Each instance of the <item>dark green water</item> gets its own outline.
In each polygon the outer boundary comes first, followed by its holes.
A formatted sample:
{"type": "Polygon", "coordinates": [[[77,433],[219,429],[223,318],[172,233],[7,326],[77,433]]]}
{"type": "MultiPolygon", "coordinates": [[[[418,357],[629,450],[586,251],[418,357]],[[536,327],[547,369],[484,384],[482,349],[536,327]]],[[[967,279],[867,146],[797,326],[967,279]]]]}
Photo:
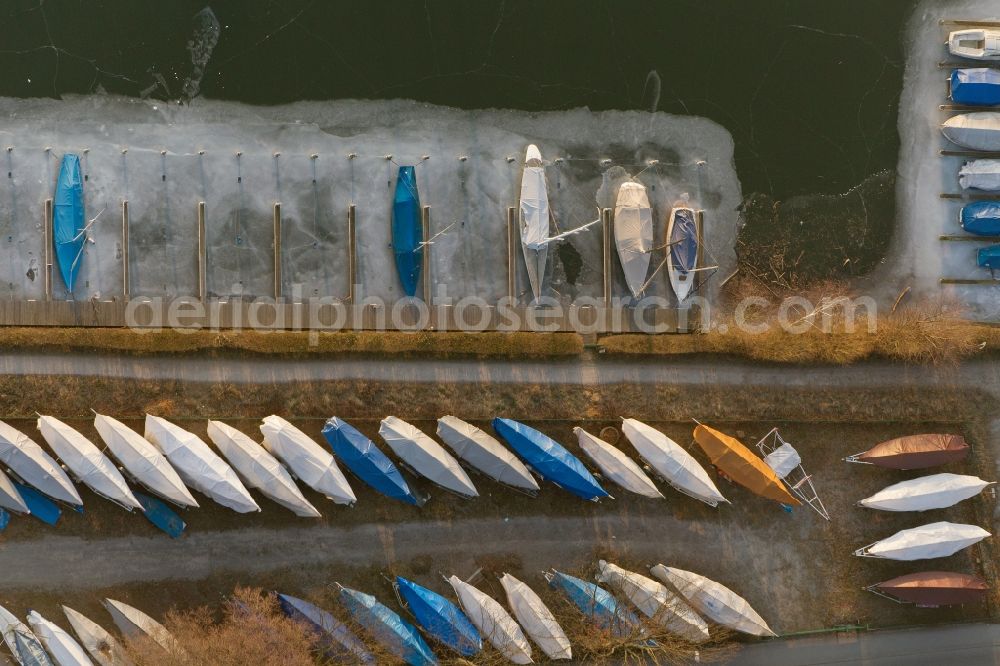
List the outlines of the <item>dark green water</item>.
{"type": "MultiPolygon", "coordinates": [[[[871,174],[895,167],[897,150],[896,115],[902,72],[900,33],[913,5],[907,0],[604,0],[483,0],[407,2],[312,0],[224,0],[210,4],[220,26],[218,43],[205,70],[200,95],[263,105],[306,99],[407,98],[465,108],[504,107],[543,111],[585,106],[595,109],[651,109],[708,116],[726,127],[735,137],[738,172],[746,193],[764,192],[781,199],[800,193],[842,193],[871,174]]],[[[193,70],[187,44],[195,32],[194,16],[206,3],[169,0],[0,0],[0,95],[31,97],[102,91],[177,99],[193,70]]]]}

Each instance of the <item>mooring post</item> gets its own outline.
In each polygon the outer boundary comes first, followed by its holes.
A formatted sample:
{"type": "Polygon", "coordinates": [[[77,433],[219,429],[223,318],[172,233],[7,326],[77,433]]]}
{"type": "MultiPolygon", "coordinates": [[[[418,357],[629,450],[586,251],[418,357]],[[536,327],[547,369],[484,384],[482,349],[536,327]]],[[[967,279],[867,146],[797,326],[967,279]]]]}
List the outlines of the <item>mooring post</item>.
{"type": "Polygon", "coordinates": [[[205,216],[206,204],[204,201],[199,201],[197,207],[197,227],[198,249],[198,297],[203,303],[207,301],[207,257],[206,234],[206,214],[205,216]]]}
{"type": "Polygon", "coordinates": [[[127,199],[123,199],[121,204],[122,212],[122,248],[123,292],[124,301],[129,302],[131,293],[130,282],[129,245],[129,203],[127,199]]]}
{"type": "Polygon", "coordinates": [[[517,262],[516,253],[517,209],[513,207],[507,207],[507,292],[508,298],[512,300],[515,298],[516,286],[516,274],[517,262]]]}
{"type": "Polygon", "coordinates": [[[613,276],[612,255],[611,250],[613,241],[612,226],[612,210],[609,208],[602,209],[603,231],[603,295],[606,308],[610,308],[612,300],[612,290],[613,276]]]}
{"type": "Polygon", "coordinates": [[[348,301],[353,305],[355,301],[356,267],[356,208],[355,204],[350,204],[348,211],[347,222],[348,256],[348,279],[349,277],[348,301]]]}
{"type": "Polygon", "coordinates": [[[281,212],[281,202],[275,202],[273,206],[273,232],[274,240],[273,244],[274,278],[274,297],[276,301],[282,298],[282,262],[281,239],[281,227],[282,223],[281,212]]]}
{"type": "Polygon", "coordinates": [[[426,304],[430,305],[432,292],[431,285],[431,245],[429,245],[431,221],[430,217],[431,213],[431,206],[423,206],[421,222],[422,220],[423,244],[421,250],[423,254],[422,269],[423,293],[423,299],[426,304]]]}
{"type": "Polygon", "coordinates": [[[45,300],[51,300],[53,293],[53,223],[53,199],[49,198],[44,201],[43,237],[44,247],[43,255],[44,267],[43,283],[45,300]]]}

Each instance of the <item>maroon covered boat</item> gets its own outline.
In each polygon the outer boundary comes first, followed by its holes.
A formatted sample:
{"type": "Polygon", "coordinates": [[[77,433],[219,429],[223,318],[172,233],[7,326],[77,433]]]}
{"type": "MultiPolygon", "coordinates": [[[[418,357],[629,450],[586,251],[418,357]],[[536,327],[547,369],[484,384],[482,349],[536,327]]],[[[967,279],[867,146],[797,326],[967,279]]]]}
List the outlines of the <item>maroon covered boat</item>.
{"type": "Polygon", "coordinates": [[[989,589],[987,582],[975,575],[937,571],[931,571],[901,576],[866,588],[868,590],[902,603],[912,603],[922,607],[934,607],[956,605],[977,602],[985,597],[989,589]]]}
{"type": "Polygon", "coordinates": [[[969,447],[963,436],[951,434],[921,434],[901,437],[883,442],[864,452],[847,457],[845,461],[870,464],[886,468],[903,470],[927,468],[963,460],[968,455],[969,447]]]}

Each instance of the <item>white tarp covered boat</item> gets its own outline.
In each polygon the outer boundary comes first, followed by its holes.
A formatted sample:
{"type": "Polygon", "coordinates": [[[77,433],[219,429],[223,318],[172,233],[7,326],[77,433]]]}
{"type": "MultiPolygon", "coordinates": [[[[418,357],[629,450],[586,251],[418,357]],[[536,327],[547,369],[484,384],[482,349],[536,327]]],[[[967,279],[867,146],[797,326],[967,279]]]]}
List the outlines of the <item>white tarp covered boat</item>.
{"type": "Polygon", "coordinates": [[[1000,60],[1000,30],[977,28],[972,28],[950,32],[947,44],[949,51],[952,55],[960,57],[978,60],[1000,60]]]}
{"type": "Polygon", "coordinates": [[[7,647],[17,663],[23,666],[51,666],[52,664],[41,643],[29,627],[22,622],[5,608],[0,605],[0,632],[7,647]],[[23,655],[20,646],[24,646],[25,650],[31,654],[23,655]]]}
{"type": "Polygon", "coordinates": [[[941,125],[943,135],[950,141],[960,146],[974,150],[987,151],[1000,151],[1000,112],[974,112],[957,115],[949,119],[941,125]]]}
{"type": "Polygon", "coordinates": [[[438,485],[459,495],[469,498],[478,496],[478,492],[468,475],[455,458],[436,442],[416,427],[392,415],[381,421],[379,434],[398,457],[416,472],[438,485]]]}
{"type": "Polygon", "coordinates": [[[461,608],[479,631],[482,637],[486,638],[502,655],[515,664],[532,664],[531,647],[520,626],[499,603],[473,586],[452,575],[447,579],[457,595],[461,608]]]}
{"type": "Polygon", "coordinates": [[[26,515],[30,513],[29,508],[9,477],[0,468],[0,507],[18,514],[26,515]]]}
{"type": "Polygon", "coordinates": [[[599,560],[598,567],[597,581],[608,585],[623,595],[644,614],[675,635],[694,642],[699,642],[709,639],[708,625],[684,600],[657,581],[637,573],[626,570],[614,564],[599,560]]]}
{"type": "Polygon", "coordinates": [[[758,636],[777,636],[758,613],[754,610],[746,600],[724,585],[693,572],[658,564],[650,569],[651,573],[660,580],[675,589],[690,603],[693,608],[715,623],[748,634],[758,636]]]}
{"type": "Polygon", "coordinates": [[[171,633],[161,624],[142,611],[120,601],[107,598],[102,603],[112,617],[115,624],[126,638],[133,639],[148,637],[166,651],[178,655],[185,655],[186,653],[171,633]]]}
{"type": "Polygon", "coordinates": [[[966,162],[959,170],[959,184],[964,189],[975,189],[987,191],[1000,191],[1000,159],[977,159],[966,162]]]}
{"type": "Polygon", "coordinates": [[[855,551],[855,555],[865,557],[873,557],[904,561],[947,557],[992,535],[987,531],[976,525],[937,522],[901,531],[887,538],[855,551]]]}
{"type": "Polygon", "coordinates": [[[261,511],[233,470],[198,436],[162,418],[147,414],[145,422],[145,437],[161,451],[176,469],[186,484],[203,493],[218,503],[240,513],[261,511]]]}
{"type": "Polygon", "coordinates": [[[645,187],[640,183],[633,181],[626,181],[620,187],[617,196],[614,217],[614,229],[616,246],[627,284],[633,296],[638,298],[643,291],[651,259],[653,236],[652,212],[645,187]]]}
{"type": "Polygon", "coordinates": [[[321,493],[337,504],[352,505],[356,502],[356,496],[329,450],[323,448],[306,434],[286,420],[276,415],[271,415],[263,419],[260,430],[264,438],[264,447],[286,465],[293,475],[309,487],[321,493]]]}
{"type": "Polygon", "coordinates": [[[539,487],[535,479],[519,458],[496,439],[481,429],[451,415],[438,418],[437,434],[458,456],[483,473],[501,483],[532,493],[537,492],[539,487]]]}
{"type": "Polygon", "coordinates": [[[124,647],[112,634],[99,625],[80,613],[64,605],[62,609],[81,644],[95,662],[101,666],[131,666],[132,662],[128,657],[124,647]]]}
{"type": "Polygon", "coordinates": [[[321,514],[302,494],[286,469],[261,446],[244,433],[222,422],[209,420],[207,430],[208,436],[229,462],[246,485],[256,488],[268,497],[302,517],[319,518],[321,514]]]}
{"type": "Polygon", "coordinates": [[[715,507],[721,502],[729,502],[722,495],[704,469],[689,453],[666,435],[650,426],[635,419],[623,418],[622,428],[623,432],[645,462],[651,467],[670,485],[681,492],[715,507]]]}
{"type": "Polygon", "coordinates": [[[122,475],[112,462],[93,443],[77,430],[50,416],[39,416],[37,420],[37,428],[50,447],[78,481],[89,487],[96,493],[130,510],[137,509],[142,510],[142,506],[132,492],[122,475]]]}
{"type": "Polygon", "coordinates": [[[92,662],[85,651],[72,637],[69,633],[41,616],[37,611],[31,610],[27,617],[28,623],[58,666],[94,666],[92,662]]]}
{"type": "Polygon", "coordinates": [[[111,452],[136,482],[141,484],[155,494],[180,506],[189,507],[199,507],[197,502],[174,469],[163,454],[137,432],[112,417],[95,414],[94,426],[111,452]]]}
{"type": "Polygon", "coordinates": [[[604,476],[628,491],[650,498],[664,498],[653,482],[634,461],[614,446],[578,427],[574,427],[574,432],[577,436],[579,445],[583,450],[599,468],[604,476]]]}
{"type": "Polygon", "coordinates": [[[505,572],[500,580],[515,618],[530,638],[551,660],[572,659],[572,651],[570,641],[550,610],[533,590],[523,582],[505,572]]]}
{"type": "Polygon", "coordinates": [[[531,289],[535,299],[540,298],[543,292],[549,238],[550,218],[549,206],[544,168],[540,151],[533,143],[526,149],[525,164],[522,175],[519,211],[521,243],[531,289]]]}
{"type": "Polygon", "coordinates": [[[888,511],[923,511],[950,507],[966,499],[976,496],[985,488],[994,483],[985,481],[975,476],[946,473],[939,473],[893,484],[873,495],[860,501],[859,505],[870,508],[888,511]]]}
{"type": "Polygon", "coordinates": [[[82,499],[66,473],[40,446],[26,435],[4,422],[0,420],[0,462],[9,468],[26,483],[52,498],[76,506],[82,506],[82,499]]]}

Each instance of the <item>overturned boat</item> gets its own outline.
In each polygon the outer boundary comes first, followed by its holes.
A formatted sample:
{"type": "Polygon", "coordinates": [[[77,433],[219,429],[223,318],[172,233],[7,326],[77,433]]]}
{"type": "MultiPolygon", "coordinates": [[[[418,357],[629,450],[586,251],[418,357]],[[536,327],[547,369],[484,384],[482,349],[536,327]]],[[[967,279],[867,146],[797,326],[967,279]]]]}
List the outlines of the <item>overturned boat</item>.
{"type": "Polygon", "coordinates": [[[694,439],[716,467],[734,481],[757,495],[788,505],[796,506],[801,504],[800,500],[792,495],[782,480],[763,460],[735,438],[700,423],[694,430],[694,439]]]}
{"type": "Polygon", "coordinates": [[[990,536],[989,532],[976,525],[960,524],[942,521],[900,531],[889,537],[854,551],[856,556],[908,561],[949,556],[990,536]]]}
{"type": "Polygon", "coordinates": [[[617,637],[639,636],[645,633],[638,617],[621,603],[614,595],[593,583],[552,569],[544,575],[550,586],[562,591],[583,614],[592,620],[599,629],[607,631],[617,637]]]}
{"type": "Polygon", "coordinates": [[[222,422],[209,420],[207,430],[208,436],[225,457],[246,484],[259,490],[272,500],[301,517],[316,518],[321,517],[320,513],[303,495],[286,469],[262,447],[242,432],[222,422]]]}
{"type": "Polygon", "coordinates": [[[59,271],[68,292],[73,293],[75,279],[82,261],[85,244],[86,226],[83,187],[79,156],[67,153],[63,156],[56,185],[52,208],[52,223],[54,247],[59,271]]]}
{"type": "Polygon", "coordinates": [[[721,502],[729,502],[718,489],[705,470],[688,452],[663,433],[636,419],[622,418],[622,431],[644,461],[657,472],[662,479],[679,491],[714,507],[721,502]]]}
{"type": "Polygon", "coordinates": [[[44,439],[77,480],[90,488],[97,494],[116,503],[130,511],[142,508],[118,469],[94,444],[81,433],[53,417],[40,415],[37,420],[37,427],[44,439]]]}
{"type": "Polygon", "coordinates": [[[903,470],[927,468],[964,460],[969,451],[969,446],[963,436],[951,434],[920,434],[906,436],[882,442],[864,452],[848,456],[845,461],[854,463],[869,464],[885,468],[903,470]]]}
{"type": "Polygon", "coordinates": [[[75,506],[82,506],[82,500],[78,492],[65,472],[40,446],[26,435],[0,420],[0,461],[15,473],[21,480],[53,499],[75,506]]]}
{"type": "Polygon", "coordinates": [[[963,230],[974,235],[987,236],[1000,236],[1000,202],[984,200],[971,203],[963,206],[960,212],[960,223],[963,230]]]}
{"type": "Polygon", "coordinates": [[[697,266],[700,240],[696,220],[697,211],[679,201],[672,209],[669,216],[666,233],[666,239],[668,247],[667,258],[667,270],[670,284],[680,304],[691,294],[699,267],[697,266]]]}
{"type": "Polygon", "coordinates": [[[978,60],[1000,60],[1000,30],[977,28],[973,28],[949,32],[947,44],[949,52],[954,56],[978,60]]]}
{"type": "Polygon", "coordinates": [[[901,603],[911,603],[923,608],[933,608],[979,602],[986,598],[990,588],[986,581],[974,575],[940,571],[929,571],[905,575],[866,587],[867,590],[901,603]]]}
{"type": "Polygon", "coordinates": [[[381,421],[379,434],[396,455],[417,473],[443,488],[463,497],[470,498],[477,497],[479,493],[468,475],[455,458],[436,442],[414,426],[393,416],[389,416],[381,421]]]}
{"type": "Polygon", "coordinates": [[[539,490],[539,486],[526,466],[509,450],[493,437],[481,429],[451,415],[438,418],[437,434],[460,458],[489,477],[501,483],[532,494],[539,490]]]}
{"type": "Polygon", "coordinates": [[[971,106],[989,106],[1000,105],[1000,71],[993,68],[966,68],[953,70],[949,78],[949,97],[955,104],[971,106]]]}
{"type": "Polygon", "coordinates": [[[577,496],[590,501],[598,501],[604,497],[610,497],[579,459],[574,456],[562,446],[546,435],[520,422],[504,418],[494,418],[493,428],[529,466],[544,478],[577,496]]]}
{"type": "Polygon", "coordinates": [[[645,497],[662,499],[663,496],[653,482],[635,462],[614,446],[578,427],[574,427],[573,431],[577,436],[580,447],[597,466],[605,477],[628,491],[645,497]]]}
{"type": "Polygon", "coordinates": [[[200,491],[218,503],[240,513],[260,511],[259,507],[231,468],[196,435],[162,418],[147,414],[145,422],[145,437],[159,449],[175,467],[186,484],[200,491]]]}
{"type": "Polygon", "coordinates": [[[400,166],[398,170],[392,213],[392,242],[397,270],[405,295],[411,298],[415,295],[424,259],[423,230],[420,201],[418,192],[414,166],[400,166]]]}
{"type": "Polygon", "coordinates": [[[56,525],[61,516],[62,512],[57,503],[34,488],[14,481],[15,490],[16,489],[29,509],[30,515],[44,523],[52,526],[56,525]]]}
{"type": "Polygon", "coordinates": [[[436,666],[439,660],[421,636],[418,630],[371,595],[338,585],[339,591],[339,599],[357,623],[367,631],[395,657],[404,661],[411,666],[436,666]]]}
{"type": "Polygon", "coordinates": [[[541,154],[538,148],[532,144],[526,149],[525,164],[522,175],[519,208],[519,223],[522,249],[532,294],[536,300],[543,295],[543,291],[548,249],[548,240],[550,224],[550,215],[547,188],[541,154]]]}
{"type": "Polygon", "coordinates": [[[1000,151],[1000,112],[973,112],[954,116],[941,125],[942,132],[948,140],[958,145],[972,150],[993,152],[1000,151]]]}
{"type": "Polygon", "coordinates": [[[158,496],[182,507],[199,507],[197,502],[167,459],[156,447],[134,430],[113,418],[95,413],[94,425],[107,447],[134,480],[158,496]]]}
{"type": "Polygon", "coordinates": [[[23,623],[5,608],[0,605],[0,632],[6,645],[18,664],[22,666],[54,666],[39,640],[28,626],[23,623]]]}
{"type": "Polygon", "coordinates": [[[57,625],[47,620],[36,611],[31,610],[27,617],[28,623],[34,632],[58,666],[94,666],[85,650],[74,640],[70,634],[57,625]]]}
{"type": "Polygon", "coordinates": [[[13,481],[0,468],[0,508],[5,509],[17,514],[26,515],[30,513],[30,509],[13,481]]]}
{"type": "Polygon", "coordinates": [[[508,573],[504,573],[500,581],[507,597],[508,604],[518,622],[529,637],[552,660],[572,659],[572,651],[570,641],[552,613],[537,594],[526,584],[508,573]]]}
{"type": "Polygon", "coordinates": [[[491,597],[470,584],[463,581],[453,574],[447,579],[459,600],[461,608],[483,636],[507,659],[515,664],[532,664],[531,647],[520,626],[501,605],[491,597]]]}
{"type": "Polygon", "coordinates": [[[650,569],[651,574],[681,594],[693,608],[715,623],[749,635],[773,637],[777,635],[743,597],[738,595],[726,586],[693,572],[658,564],[650,569]]]}
{"type": "Polygon", "coordinates": [[[161,624],[145,613],[123,602],[106,598],[102,603],[111,616],[116,626],[127,639],[149,638],[164,650],[175,655],[183,657],[186,653],[171,633],[161,624]]]}
{"type": "Polygon", "coordinates": [[[131,666],[132,662],[128,657],[125,649],[113,635],[98,624],[80,613],[66,606],[61,607],[73,630],[79,639],[82,646],[94,661],[101,666],[131,666]]]}
{"type": "Polygon", "coordinates": [[[940,473],[897,483],[889,486],[875,494],[858,502],[863,507],[888,511],[923,511],[950,507],[964,500],[975,496],[994,483],[985,481],[975,476],[940,473]]]}
{"type": "Polygon", "coordinates": [[[401,576],[396,576],[394,585],[403,605],[408,609],[422,628],[435,639],[462,656],[470,657],[480,652],[482,648],[482,640],[476,627],[464,614],[460,608],[443,596],[401,576]]]}
{"type": "Polygon", "coordinates": [[[352,505],[356,502],[356,497],[347,480],[330,453],[325,450],[310,437],[283,418],[276,415],[272,415],[263,419],[260,430],[264,438],[264,447],[272,454],[284,462],[294,476],[313,489],[339,504],[352,505]]]}
{"type": "Polygon", "coordinates": [[[345,421],[337,417],[333,417],[326,422],[322,434],[336,455],[357,477],[383,495],[417,506],[423,502],[414,494],[396,466],[369,438],[345,421]]]}
{"type": "Polygon", "coordinates": [[[958,178],[960,186],[964,189],[974,189],[986,191],[1000,191],[1000,160],[994,159],[977,159],[966,162],[960,169],[958,178]]]}
{"type": "Polygon", "coordinates": [[[626,181],[620,187],[617,196],[614,217],[614,229],[616,248],[628,287],[633,296],[638,298],[643,292],[651,259],[653,236],[652,211],[645,188],[640,182],[626,181]]]}
{"type": "Polygon", "coordinates": [[[317,642],[325,657],[336,663],[352,663],[375,664],[376,659],[363,643],[347,626],[328,612],[302,599],[280,593],[276,595],[282,612],[288,617],[304,624],[315,633],[318,638],[317,642]]]}

